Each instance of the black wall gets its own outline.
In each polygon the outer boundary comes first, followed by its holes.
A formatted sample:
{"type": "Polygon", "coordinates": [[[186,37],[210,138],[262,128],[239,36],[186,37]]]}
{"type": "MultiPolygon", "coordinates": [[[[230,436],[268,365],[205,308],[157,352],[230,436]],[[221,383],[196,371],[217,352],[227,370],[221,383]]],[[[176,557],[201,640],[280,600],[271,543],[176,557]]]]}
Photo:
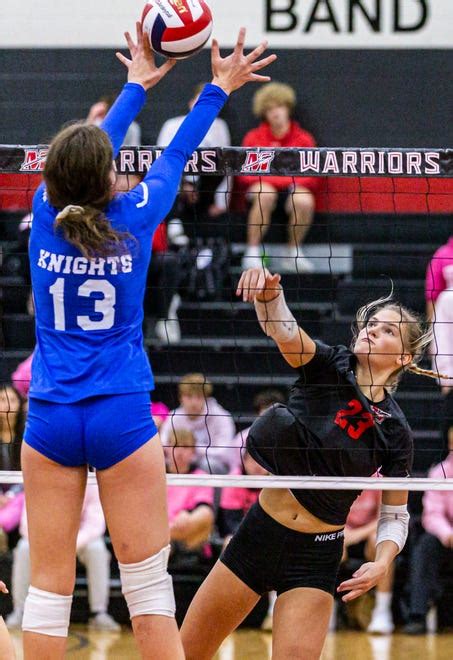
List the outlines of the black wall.
{"type": "MultiPolygon", "coordinates": [[[[279,58],[269,71],[274,79],[287,82],[297,89],[299,100],[297,115],[305,127],[313,132],[321,145],[336,146],[453,147],[453,50],[276,50],[279,58]]],[[[0,49],[0,143],[19,144],[46,143],[62,123],[71,119],[85,117],[89,107],[100,95],[119,90],[125,79],[125,72],[111,49],[41,49],[19,50],[0,49]]],[[[184,113],[192,88],[198,81],[209,78],[209,53],[204,51],[193,59],[180,63],[149,97],[149,101],[139,120],[142,125],[144,143],[153,144],[163,121],[168,117],[184,113]]],[[[240,144],[242,134],[256,123],[250,109],[254,86],[250,85],[234,94],[223,114],[229,123],[235,144],[240,144]]]]}

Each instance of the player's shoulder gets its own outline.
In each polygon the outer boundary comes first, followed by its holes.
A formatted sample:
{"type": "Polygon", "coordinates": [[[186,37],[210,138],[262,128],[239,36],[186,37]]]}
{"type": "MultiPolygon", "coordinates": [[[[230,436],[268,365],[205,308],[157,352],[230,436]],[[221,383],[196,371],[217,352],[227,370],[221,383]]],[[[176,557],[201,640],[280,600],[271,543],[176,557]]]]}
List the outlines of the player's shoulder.
{"type": "Polygon", "coordinates": [[[387,397],[387,403],[386,407],[387,411],[390,415],[389,420],[393,421],[394,427],[398,430],[401,435],[412,441],[413,433],[405,414],[392,394],[388,392],[387,397]]]}

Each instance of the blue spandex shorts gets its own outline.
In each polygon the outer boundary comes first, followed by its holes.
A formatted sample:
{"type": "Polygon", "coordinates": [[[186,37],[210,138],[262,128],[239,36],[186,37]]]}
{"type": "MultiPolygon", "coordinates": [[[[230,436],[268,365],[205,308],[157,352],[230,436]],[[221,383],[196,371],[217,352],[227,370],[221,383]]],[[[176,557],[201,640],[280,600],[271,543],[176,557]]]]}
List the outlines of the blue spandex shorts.
{"type": "Polygon", "coordinates": [[[24,437],[27,444],[48,458],[62,465],[70,467],[89,465],[99,470],[108,468],[127,457],[143,445],[158,432],[151,415],[149,392],[144,392],[91,397],[74,403],[65,404],[30,398],[29,407],[24,437]]]}

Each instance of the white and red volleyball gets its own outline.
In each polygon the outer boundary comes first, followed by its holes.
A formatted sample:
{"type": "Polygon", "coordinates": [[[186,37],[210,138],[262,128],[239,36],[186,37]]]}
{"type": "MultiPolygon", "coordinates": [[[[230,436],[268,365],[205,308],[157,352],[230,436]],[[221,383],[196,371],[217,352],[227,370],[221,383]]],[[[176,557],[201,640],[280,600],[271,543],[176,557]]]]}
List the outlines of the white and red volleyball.
{"type": "Polygon", "coordinates": [[[211,35],[213,22],[211,12],[205,0],[151,0],[145,4],[142,16],[142,24],[144,32],[148,34],[152,50],[169,58],[184,59],[193,55],[203,47],[211,35]]]}

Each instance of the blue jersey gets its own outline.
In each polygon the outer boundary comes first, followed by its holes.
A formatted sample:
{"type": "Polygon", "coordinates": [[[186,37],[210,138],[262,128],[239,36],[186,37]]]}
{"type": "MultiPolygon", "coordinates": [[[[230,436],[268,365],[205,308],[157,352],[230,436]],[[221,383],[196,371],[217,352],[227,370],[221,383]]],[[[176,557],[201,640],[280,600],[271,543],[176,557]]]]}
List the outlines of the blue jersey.
{"type": "MultiPolygon", "coordinates": [[[[129,232],[137,240],[128,242],[124,253],[104,258],[87,259],[72,245],[54,231],[54,223],[58,210],[47,202],[45,185],[40,185],[33,199],[33,220],[29,251],[36,318],[36,346],[33,360],[30,397],[62,403],[72,402],[96,395],[148,391],[154,388],[153,376],[143,344],[143,299],[154,231],[172,207],[186,162],[205,135],[228,97],[218,86],[208,84],[172,142],[150,169],[141,184],[128,193],[116,195],[104,212],[115,230],[129,232]]],[[[139,84],[127,83],[105,120],[102,127],[110,137],[116,157],[131,122],[142,108],[146,97],[143,89],[139,84]]]]}

